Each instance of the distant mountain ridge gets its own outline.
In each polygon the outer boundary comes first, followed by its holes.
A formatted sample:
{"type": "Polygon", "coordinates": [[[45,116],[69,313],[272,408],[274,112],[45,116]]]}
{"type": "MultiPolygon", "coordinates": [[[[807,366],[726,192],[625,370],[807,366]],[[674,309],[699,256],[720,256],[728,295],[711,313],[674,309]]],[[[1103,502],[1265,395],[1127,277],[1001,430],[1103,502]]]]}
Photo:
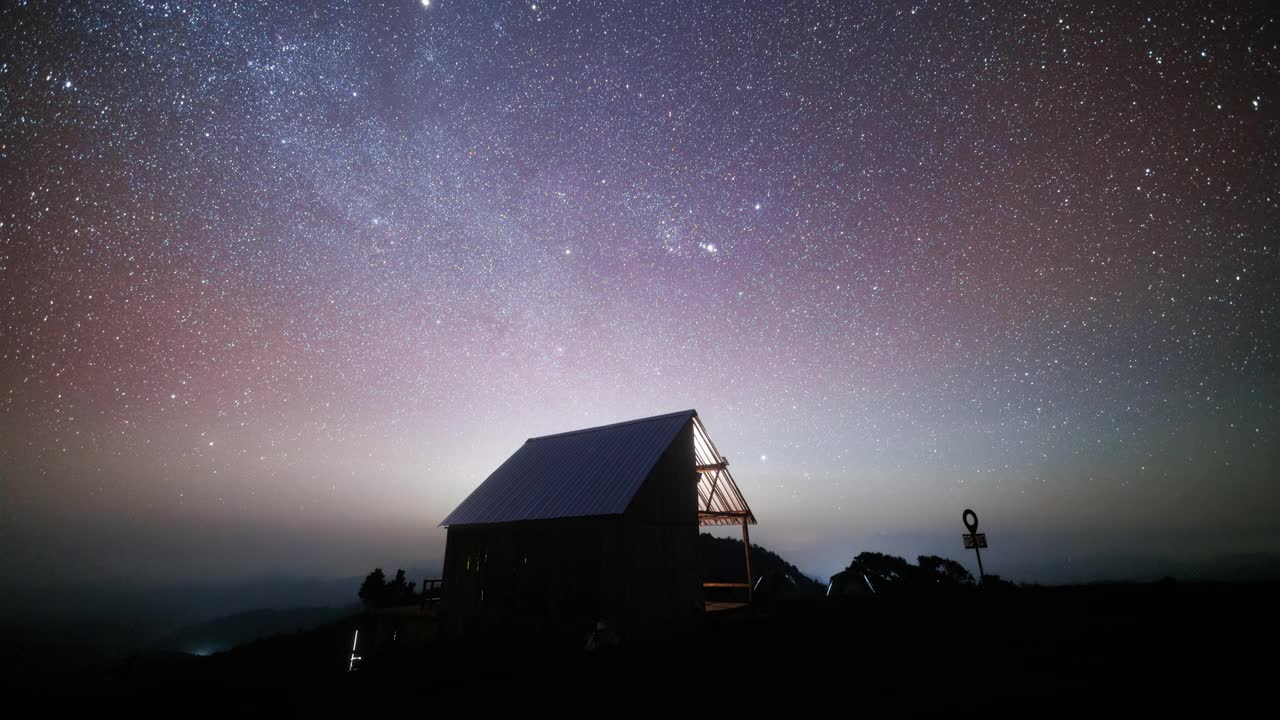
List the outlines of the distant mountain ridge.
{"type": "MultiPolygon", "coordinates": [[[[232,645],[270,635],[297,632],[349,614],[359,602],[358,593],[364,575],[332,579],[285,577],[260,577],[229,583],[142,585],[64,585],[3,589],[0,593],[0,640],[21,657],[21,662],[49,668],[71,668],[158,649],[188,652],[217,651],[208,643],[222,637],[233,639],[232,645]]],[[[440,578],[439,569],[405,568],[408,578],[419,585],[423,578],[440,578]]]]}
{"type": "Polygon", "coordinates": [[[361,612],[362,608],[357,602],[343,607],[308,607],[288,609],[258,609],[222,617],[189,626],[156,643],[156,650],[181,652],[198,655],[209,655],[261,638],[307,631],[361,612]]]}

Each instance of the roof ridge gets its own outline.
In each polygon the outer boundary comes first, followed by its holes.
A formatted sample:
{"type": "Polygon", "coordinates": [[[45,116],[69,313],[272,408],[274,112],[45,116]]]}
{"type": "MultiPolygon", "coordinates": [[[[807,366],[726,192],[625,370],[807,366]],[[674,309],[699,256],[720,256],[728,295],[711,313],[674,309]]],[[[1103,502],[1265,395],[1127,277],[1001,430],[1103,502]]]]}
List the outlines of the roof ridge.
{"type": "Polygon", "coordinates": [[[671,418],[682,415],[697,416],[696,409],[690,409],[625,421],[599,426],[527,438],[526,443],[534,441],[612,429],[629,425],[671,418]]]}
{"type": "Polygon", "coordinates": [[[441,522],[443,526],[477,525],[572,517],[589,517],[624,514],[636,494],[679,434],[690,429],[697,420],[696,409],[682,411],[547,436],[548,442],[527,441],[480,484],[441,522]]]}

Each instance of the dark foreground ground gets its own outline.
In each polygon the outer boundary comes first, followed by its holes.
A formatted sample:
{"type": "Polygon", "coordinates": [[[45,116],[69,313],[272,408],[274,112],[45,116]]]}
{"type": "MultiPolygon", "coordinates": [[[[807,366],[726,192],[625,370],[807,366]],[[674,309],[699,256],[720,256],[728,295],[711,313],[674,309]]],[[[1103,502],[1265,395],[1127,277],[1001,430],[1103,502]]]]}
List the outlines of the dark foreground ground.
{"type": "Polygon", "coordinates": [[[1142,704],[1170,705],[1192,698],[1224,707],[1273,694],[1278,679],[1280,584],[1194,584],[1169,582],[1157,584],[1008,589],[910,597],[764,597],[752,608],[708,615],[697,634],[653,639],[650,647],[619,647],[587,654],[580,639],[528,641],[436,638],[420,644],[398,642],[371,651],[348,673],[354,629],[371,627],[369,618],[357,616],[312,631],[262,640],[208,657],[173,655],[139,657],[71,673],[10,672],[7,679],[29,689],[50,685],[76,692],[191,694],[243,689],[307,695],[331,692],[407,693],[402,701],[437,697],[512,698],[539,696],[590,697],[602,692],[654,701],[654,693],[691,692],[710,707],[808,699],[857,707],[888,704],[917,708],[952,704],[969,712],[1030,696],[1074,702],[1121,696],[1142,704]]]}

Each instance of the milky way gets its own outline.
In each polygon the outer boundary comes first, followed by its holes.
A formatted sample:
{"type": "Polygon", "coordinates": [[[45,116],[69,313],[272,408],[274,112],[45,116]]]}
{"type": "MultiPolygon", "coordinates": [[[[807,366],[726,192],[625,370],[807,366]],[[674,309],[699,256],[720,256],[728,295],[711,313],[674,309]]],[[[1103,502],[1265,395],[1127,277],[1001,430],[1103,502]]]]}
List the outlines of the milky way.
{"type": "Polygon", "coordinates": [[[960,510],[977,507],[991,539],[991,571],[1050,579],[1095,571],[1081,558],[1104,551],[1190,555],[1280,549],[1276,406],[1279,395],[1277,21],[1261,7],[1206,3],[729,3],[402,2],[9,3],[0,13],[0,518],[9,571],[164,577],[186,573],[356,572],[376,564],[428,564],[441,554],[440,519],[528,436],[697,407],[762,523],[753,537],[818,575],[837,571],[860,549],[959,556],[960,510]]]}

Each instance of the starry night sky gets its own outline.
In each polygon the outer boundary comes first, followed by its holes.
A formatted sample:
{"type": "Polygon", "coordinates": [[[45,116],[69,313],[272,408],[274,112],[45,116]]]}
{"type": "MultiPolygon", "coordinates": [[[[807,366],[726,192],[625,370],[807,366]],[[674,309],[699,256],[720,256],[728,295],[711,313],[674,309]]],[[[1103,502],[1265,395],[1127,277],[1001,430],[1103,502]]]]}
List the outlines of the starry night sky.
{"type": "Polygon", "coordinates": [[[151,580],[278,573],[355,574],[379,565],[431,566],[443,553],[442,517],[527,437],[696,407],[762,522],[751,536],[814,575],[832,574],[860,550],[973,558],[960,547],[961,509],[975,507],[991,540],[987,570],[1017,579],[1050,581],[1153,571],[1161,560],[1280,549],[1276,404],[1280,400],[1279,21],[1260,4],[776,2],[398,2],[9,2],[0,11],[0,524],[3,574],[151,580]]]}

